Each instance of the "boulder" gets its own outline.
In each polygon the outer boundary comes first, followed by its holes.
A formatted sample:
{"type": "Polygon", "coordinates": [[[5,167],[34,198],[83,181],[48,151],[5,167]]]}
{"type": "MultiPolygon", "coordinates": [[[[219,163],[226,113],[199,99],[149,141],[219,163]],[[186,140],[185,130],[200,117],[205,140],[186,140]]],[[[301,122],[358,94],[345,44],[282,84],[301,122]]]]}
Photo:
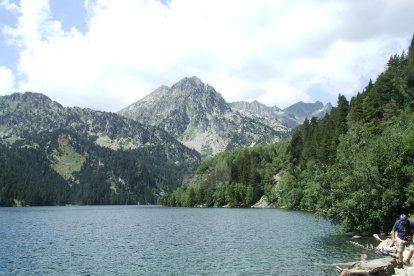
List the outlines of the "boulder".
{"type": "MultiPolygon", "coordinates": [[[[381,243],[375,247],[371,246],[365,246],[353,241],[348,241],[355,246],[363,248],[381,255],[389,255],[388,257],[370,260],[365,260],[353,263],[345,268],[337,266],[336,269],[340,274],[342,276],[349,275],[349,276],[372,275],[395,275],[414,276],[414,268],[410,265],[405,265],[403,269],[396,268],[397,265],[395,257],[396,257],[396,248],[391,239],[388,238],[383,240],[376,234],[373,236],[381,243]]],[[[403,258],[406,259],[409,252],[407,248],[403,253],[403,258]]]]}
{"type": "Polygon", "coordinates": [[[384,276],[388,276],[394,274],[394,269],[396,265],[396,262],[394,258],[388,256],[388,257],[364,261],[356,262],[354,265],[347,269],[339,269],[340,275],[343,276],[362,276],[367,275],[384,276]]]}

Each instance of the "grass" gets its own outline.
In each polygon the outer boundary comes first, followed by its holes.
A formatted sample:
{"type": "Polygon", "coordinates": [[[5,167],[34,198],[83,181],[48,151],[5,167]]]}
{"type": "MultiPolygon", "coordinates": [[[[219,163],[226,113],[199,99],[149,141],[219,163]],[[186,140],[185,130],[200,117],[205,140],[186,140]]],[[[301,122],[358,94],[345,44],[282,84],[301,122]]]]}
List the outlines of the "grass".
{"type": "Polygon", "coordinates": [[[69,143],[68,139],[65,137],[60,137],[58,141],[59,142],[59,146],[58,150],[54,150],[52,158],[52,168],[60,175],[67,180],[74,178],[73,174],[80,171],[83,164],[86,160],[84,156],[76,152],[76,151],[69,143]]]}

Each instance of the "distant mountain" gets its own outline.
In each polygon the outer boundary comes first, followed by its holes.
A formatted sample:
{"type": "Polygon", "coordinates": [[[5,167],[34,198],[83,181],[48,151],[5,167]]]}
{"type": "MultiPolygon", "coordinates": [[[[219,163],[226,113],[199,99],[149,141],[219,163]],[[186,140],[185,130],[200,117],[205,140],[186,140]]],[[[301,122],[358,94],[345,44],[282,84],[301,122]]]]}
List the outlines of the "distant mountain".
{"type": "Polygon", "coordinates": [[[247,116],[232,109],[212,86],[205,84],[197,77],[183,78],[171,87],[162,86],[144,98],[119,111],[118,114],[137,121],[143,124],[148,124],[162,128],[187,146],[196,150],[205,156],[240,147],[253,145],[259,143],[271,143],[289,135],[289,129],[277,121],[269,123],[259,121],[253,116],[247,116]]]}
{"type": "Polygon", "coordinates": [[[331,111],[332,105],[329,103],[324,106],[321,102],[318,101],[314,103],[307,103],[299,102],[285,109],[281,109],[275,106],[269,107],[256,101],[250,103],[242,101],[240,102],[236,102],[230,103],[231,108],[238,111],[243,115],[255,118],[269,125],[273,125],[275,128],[278,125],[282,125],[290,128],[294,128],[302,124],[305,118],[315,117],[320,118],[331,111]]]}
{"type": "Polygon", "coordinates": [[[186,176],[192,173],[200,158],[199,154],[185,146],[164,130],[151,126],[147,126],[113,113],[77,108],[65,108],[42,94],[27,92],[0,97],[0,144],[2,148],[0,155],[0,205],[13,205],[13,200],[22,201],[26,204],[61,204],[74,203],[87,204],[154,203],[157,196],[180,185],[186,176]],[[54,191],[53,184],[61,183],[60,189],[65,190],[65,197],[39,195],[37,197],[33,195],[54,191]],[[48,186],[45,191],[41,191],[42,184],[48,186]],[[43,180],[35,174],[44,174],[43,180]],[[29,156],[21,161],[21,156],[29,156]],[[38,168],[32,171],[26,168],[38,168]],[[22,172],[16,176],[14,172],[22,172]],[[52,183],[44,183],[51,179],[52,183]],[[26,175],[30,171],[32,175],[26,175]]]}
{"type": "Polygon", "coordinates": [[[275,106],[273,107],[269,107],[256,101],[250,102],[241,101],[237,102],[229,103],[232,109],[239,112],[245,116],[250,117],[269,125],[277,129],[278,128],[282,129],[286,131],[290,131],[290,129],[295,127],[299,124],[297,120],[294,115],[286,113],[281,109],[275,106]]]}
{"type": "Polygon", "coordinates": [[[304,103],[301,101],[283,110],[287,113],[294,115],[301,125],[306,118],[310,119],[313,117],[321,118],[331,111],[332,107],[331,103],[328,103],[324,106],[322,102],[318,101],[314,103],[304,103]]]}

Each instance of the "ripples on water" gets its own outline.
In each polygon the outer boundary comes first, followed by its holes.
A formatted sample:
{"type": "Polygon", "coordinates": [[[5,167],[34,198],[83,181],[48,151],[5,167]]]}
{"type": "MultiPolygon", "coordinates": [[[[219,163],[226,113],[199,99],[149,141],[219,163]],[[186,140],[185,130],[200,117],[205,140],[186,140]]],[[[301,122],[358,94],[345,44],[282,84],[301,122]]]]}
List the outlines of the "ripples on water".
{"type": "Polygon", "coordinates": [[[362,252],[344,241],[348,239],[334,235],[334,228],[327,221],[315,219],[311,214],[275,209],[174,208],[127,206],[69,206],[58,207],[0,208],[0,275],[177,275],[336,275],[334,263],[356,261],[362,252]]]}

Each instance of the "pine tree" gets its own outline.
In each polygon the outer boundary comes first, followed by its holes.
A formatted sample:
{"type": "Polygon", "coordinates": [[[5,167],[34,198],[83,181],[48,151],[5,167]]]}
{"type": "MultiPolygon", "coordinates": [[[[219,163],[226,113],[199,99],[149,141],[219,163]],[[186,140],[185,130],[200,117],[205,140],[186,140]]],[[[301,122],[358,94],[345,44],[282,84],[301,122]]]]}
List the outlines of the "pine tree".
{"type": "Polygon", "coordinates": [[[409,103],[411,106],[412,110],[414,110],[414,34],[409,47],[408,56],[407,81],[407,82],[409,97],[409,103]]]}
{"type": "Polygon", "coordinates": [[[337,130],[337,138],[341,135],[346,133],[348,128],[347,125],[347,119],[349,108],[349,103],[344,95],[339,95],[338,98],[338,106],[336,111],[337,115],[337,123],[338,121],[337,130]]]}

